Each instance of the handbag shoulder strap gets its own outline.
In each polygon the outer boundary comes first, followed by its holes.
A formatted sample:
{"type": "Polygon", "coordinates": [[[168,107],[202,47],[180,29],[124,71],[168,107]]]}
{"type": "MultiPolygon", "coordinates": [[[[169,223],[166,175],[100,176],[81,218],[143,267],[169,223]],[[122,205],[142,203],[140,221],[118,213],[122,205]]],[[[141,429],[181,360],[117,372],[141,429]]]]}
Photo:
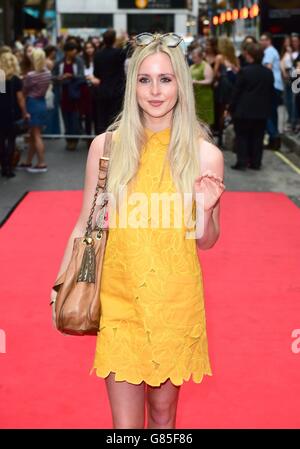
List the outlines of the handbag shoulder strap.
{"type": "Polygon", "coordinates": [[[105,140],[104,145],[103,156],[100,157],[99,162],[99,180],[100,187],[104,190],[106,183],[108,166],[111,147],[112,133],[113,132],[106,132],[105,140]]]}
{"type": "Polygon", "coordinates": [[[100,157],[99,162],[99,173],[98,180],[91,209],[87,222],[86,228],[85,237],[90,237],[92,230],[92,221],[95,208],[98,195],[100,188],[103,192],[105,191],[109,161],[110,152],[111,150],[112,132],[106,132],[104,145],[103,156],[100,157]]]}

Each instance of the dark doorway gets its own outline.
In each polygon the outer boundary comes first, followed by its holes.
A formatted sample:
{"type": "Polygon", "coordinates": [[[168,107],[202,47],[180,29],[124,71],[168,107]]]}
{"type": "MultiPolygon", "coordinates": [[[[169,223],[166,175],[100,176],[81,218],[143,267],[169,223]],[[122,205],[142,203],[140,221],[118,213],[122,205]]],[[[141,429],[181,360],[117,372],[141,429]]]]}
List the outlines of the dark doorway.
{"type": "Polygon", "coordinates": [[[129,33],[134,32],[138,33],[147,32],[174,32],[174,14],[127,14],[127,29],[129,33]]]}

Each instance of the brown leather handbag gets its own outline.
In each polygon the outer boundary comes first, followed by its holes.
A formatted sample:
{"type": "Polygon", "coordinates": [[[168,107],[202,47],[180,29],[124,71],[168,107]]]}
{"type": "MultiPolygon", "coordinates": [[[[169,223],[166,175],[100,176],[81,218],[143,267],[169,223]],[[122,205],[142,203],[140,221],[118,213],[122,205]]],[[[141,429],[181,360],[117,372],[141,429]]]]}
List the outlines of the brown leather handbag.
{"type": "Polygon", "coordinates": [[[57,329],[64,334],[79,335],[96,335],[99,329],[101,307],[100,302],[100,292],[101,276],[104,254],[109,231],[107,226],[105,226],[105,220],[107,209],[108,199],[103,195],[95,226],[92,225],[97,198],[100,188],[103,194],[106,190],[107,173],[111,144],[112,132],[107,132],[105,138],[104,151],[102,156],[99,161],[99,176],[93,201],[86,227],[86,231],[84,236],[74,238],[73,247],[70,261],[65,272],[58,277],[53,285],[53,289],[57,291],[55,303],[55,324],[57,329]]]}

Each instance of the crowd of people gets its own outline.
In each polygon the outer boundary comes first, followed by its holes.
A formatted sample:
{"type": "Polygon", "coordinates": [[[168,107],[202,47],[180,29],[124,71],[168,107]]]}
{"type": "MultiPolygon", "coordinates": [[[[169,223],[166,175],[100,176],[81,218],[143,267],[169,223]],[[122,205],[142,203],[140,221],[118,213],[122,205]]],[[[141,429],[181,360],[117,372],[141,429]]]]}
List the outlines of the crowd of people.
{"type": "MultiPolygon", "coordinates": [[[[0,159],[2,176],[15,177],[13,158],[16,135],[28,131],[28,150],[25,158],[15,168],[33,173],[47,172],[48,168],[45,156],[44,135],[56,136],[65,135],[67,151],[76,151],[80,137],[84,138],[89,148],[92,137],[105,131],[122,107],[128,63],[135,47],[135,33],[130,34],[126,39],[117,38],[115,30],[109,29],[100,37],[92,37],[85,41],[79,37],[70,36],[57,38],[57,45],[49,45],[46,39],[18,39],[12,47],[4,46],[0,47],[0,69],[4,72],[6,81],[5,93],[0,94],[0,159]]],[[[269,136],[268,148],[278,150],[281,144],[278,126],[278,106],[284,102],[287,113],[285,132],[299,133],[300,102],[298,89],[292,87],[300,67],[300,37],[295,33],[286,37],[280,54],[273,45],[270,33],[263,33],[258,42],[254,36],[247,36],[242,43],[239,56],[231,38],[225,36],[205,38],[198,36],[186,48],[186,57],[193,82],[197,116],[209,126],[218,141],[219,148],[223,148],[223,131],[227,123],[233,122],[236,138],[237,161],[231,168],[244,170],[248,168],[261,169],[265,131],[269,136]]]]}
{"type": "Polygon", "coordinates": [[[196,105],[199,117],[211,125],[218,137],[218,145],[223,148],[223,132],[225,123],[233,122],[235,134],[235,150],[237,154],[237,162],[230,168],[244,170],[249,167],[255,169],[261,169],[263,147],[279,151],[281,143],[278,121],[278,106],[283,104],[287,113],[287,118],[283,132],[291,132],[297,135],[300,131],[300,98],[298,82],[300,73],[300,37],[296,32],[285,38],[280,54],[274,46],[272,34],[266,32],[261,35],[259,41],[253,36],[246,36],[241,45],[241,51],[238,57],[232,41],[227,37],[222,37],[218,39],[210,36],[202,46],[196,41],[190,45],[191,70],[195,85],[195,93],[196,105]],[[265,132],[269,137],[268,142],[263,146],[265,132]]]}

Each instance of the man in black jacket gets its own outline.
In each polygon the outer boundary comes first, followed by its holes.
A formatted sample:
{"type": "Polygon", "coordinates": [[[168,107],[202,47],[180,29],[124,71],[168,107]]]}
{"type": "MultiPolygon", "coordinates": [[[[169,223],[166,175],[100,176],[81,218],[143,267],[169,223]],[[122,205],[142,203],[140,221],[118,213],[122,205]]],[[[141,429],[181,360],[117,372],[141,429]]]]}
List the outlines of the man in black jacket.
{"type": "MultiPolygon", "coordinates": [[[[72,40],[70,39],[65,43],[64,48],[65,56],[56,63],[52,71],[54,86],[57,95],[60,100],[61,109],[66,135],[81,135],[79,111],[80,85],[86,82],[84,75],[84,64],[82,58],[78,54],[78,45],[72,40]]],[[[66,150],[73,151],[77,148],[78,140],[77,136],[74,138],[66,138],[66,150]]]]}
{"type": "Polygon", "coordinates": [[[97,88],[96,99],[96,122],[95,120],[96,135],[104,132],[121,110],[125,88],[125,75],[124,64],[126,57],[126,50],[114,47],[116,36],[116,32],[110,28],[103,35],[104,47],[96,53],[94,63],[94,76],[100,80],[100,84],[97,88]]]}
{"type": "Polygon", "coordinates": [[[245,47],[245,57],[249,65],[241,69],[237,76],[236,84],[235,85],[229,110],[233,119],[236,136],[236,141],[237,163],[230,168],[241,170],[246,170],[248,166],[253,169],[260,169],[262,160],[263,148],[263,139],[266,126],[266,122],[271,113],[271,109],[274,78],[272,71],[262,65],[262,61],[264,53],[262,48],[259,44],[251,43],[245,47]]]}

